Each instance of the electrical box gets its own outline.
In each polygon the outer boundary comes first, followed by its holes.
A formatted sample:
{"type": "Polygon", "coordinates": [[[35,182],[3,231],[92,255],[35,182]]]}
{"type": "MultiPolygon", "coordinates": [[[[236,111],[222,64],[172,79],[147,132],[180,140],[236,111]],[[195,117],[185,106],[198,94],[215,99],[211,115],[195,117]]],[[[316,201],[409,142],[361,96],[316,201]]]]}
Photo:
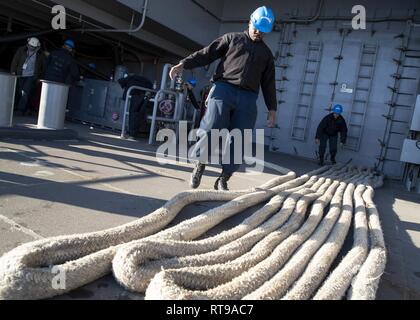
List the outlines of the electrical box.
{"type": "Polygon", "coordinates": [[[420,141],[418,140],[405,139],[404,142],[401,155],[401,162],[416,164],[420,165],[420,141]]]}
{"type": "Polygon", "coordinates": [[[105,81],[90,79],[85,78],[83,82],[75,86],[70,89],[69,97],[67,106],[69,110],[66,116],[70,119],[77,120],[116,130],[121,130],[122,126],[122,119],[124,106],[122,100],[123,94],[123,90],[117,82],[105,81]]]}
{"type": "Polygon", "coordinates": [[[417,98],[415,108],[414,110],[412,122],[410,130],[415,131],[419,131],[420,133],[420,95],[417,95],[417,98]]]}

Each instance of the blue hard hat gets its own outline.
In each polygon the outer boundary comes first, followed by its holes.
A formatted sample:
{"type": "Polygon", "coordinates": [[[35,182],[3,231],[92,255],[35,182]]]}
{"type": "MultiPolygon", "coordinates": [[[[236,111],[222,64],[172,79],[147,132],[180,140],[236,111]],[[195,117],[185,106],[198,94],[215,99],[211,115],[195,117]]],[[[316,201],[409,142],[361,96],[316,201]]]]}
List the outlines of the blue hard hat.
{"type": "Polygon", "coordinates": [[[195,79],[190,79],[186,81],[194,87],[197,85],[197,80],[195,79]]]}
{"type": "Polygon", "coordinates": [[[336,105],[335,105],[332,111],[335,113],[339,114],[340,116],[343,112],[343,106],[338,104],[336,105]]]}
{"type": "Polygon", "coordinates": [[[64,44],[65,45],[71,48],[71,49],[75,49],[75,45],[74,41],[69,39],[70,40],[66,40],[64,44]]]}
{"type": "Polygon", "coordinates": [[[275,17],[273,11],[269,8],[265,6],[264,6],[255,10],[253,14],[251,16],[251,22],[255,29],[256,29],[261,32],[266,33],[270,33],[273,29],[275,21],[275,17]]]}

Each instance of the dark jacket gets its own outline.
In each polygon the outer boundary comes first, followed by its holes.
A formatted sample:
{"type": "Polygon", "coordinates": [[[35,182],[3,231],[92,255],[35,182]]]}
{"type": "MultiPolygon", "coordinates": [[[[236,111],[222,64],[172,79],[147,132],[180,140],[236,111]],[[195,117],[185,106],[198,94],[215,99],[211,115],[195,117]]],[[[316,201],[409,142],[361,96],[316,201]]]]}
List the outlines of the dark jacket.
{"type": "Polygon", "coordinates": [[[200,110],[200,105],[199,105],[192,89],[187,88],[187,94],[188,98],[192,105],[196,110],[200,110]]]}
{"type": "MultiPolygon", "coordinates": [[[[12,61],[11,68],[11,73],[20,76],[22,75],[22,68],[27,58],[27,53],[28,51],[27,46],[22,46],[24,47],[19,48],[17,52],[16,52],[12,61]]],[[[45,67],[45,55],[43,51],[40,50],[37,52],[37,56],[35,66],[35,71],[34,76],[37,78],[41,78],[39,77],[43,74],[45,67]]]]}
{"type": "Polygon", "coordinates": [[[320,123],[318,127],[316,135],[316,139],[321,139],[323,135],[332,136],[337,136],[339,132],[340,134],[340,138],[342,143],[345,144],[347,139],[347,131],[348,131],[345,119],[341,116],[339,116],[336,120],[334,117],[333,112],[325,117],[324,118],[320,123]]]}
{"type": "Polygon", "coordinates": [[[52,52],[47,59],[46,66],[46,71],[44,77],[45,80],[68,84],[72,84],[75,82],[80,80],[80,72],[77,64],[75,60],[69,51],[63,48],[57,50],[52,52]]]}
{"type": "MultiPolygon", "coordinates": [[[[131,75],[133,76],[127,76],[129,77],[119,79],[118,82],[124,91],[123,96],[123,100],[125,100],[128,92],[129,88],[133,86],[143,87],[148,89],[152,89],[154,87],[153,86],[152,82],[148,79],[144,77],[136,75],[131,75]]],[[[132,90],[131,94],[132,96],[137,95],[144,95],[144,91],[138,90],[132,90]]]]}
{"type": "Polygon", "coordinates": [[[250,90],[258,93],[261,86],[266,104],[269,110],[277,110],[277,102],[276,95],[274,58],[270,49],[264,42],[255,42],[250,39],[248,31],[236,33],[228,33],[212,42],[209,46],[198,51],[181,61],[187,70],[202,66],[206,66],[220,58],[221,60],[212,81],[222,81],[230,83],[246,90],[250,90]]]}

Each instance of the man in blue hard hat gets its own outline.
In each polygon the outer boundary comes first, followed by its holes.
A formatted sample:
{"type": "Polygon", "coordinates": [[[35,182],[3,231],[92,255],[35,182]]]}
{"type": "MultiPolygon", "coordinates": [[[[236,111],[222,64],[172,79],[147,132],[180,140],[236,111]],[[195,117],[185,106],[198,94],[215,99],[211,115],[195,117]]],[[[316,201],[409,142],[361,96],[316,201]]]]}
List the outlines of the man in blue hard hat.
{"type": "Polygon", "coordinates": [[[327,141],[329,142],[330,158],[332,164],[336,164],[336,157],[338,146],[338,133],[340,133],[341,146],[345,145],[347,138],[347,131],[348,131],[346,122],[342,115],[343,111],[343,105],[335,105],[331,113],[322,119],[318,127],[316,134],[316,143],[319,144],[319,165],[323,167],[324,163],[327,141]]]}
{"type": "MultiPolygon", "coordinates": [[[[220,62],[212,79],[213,85],[208,98],[207,112],[201,122],[200,127],[203,131],[209,133],[211,129],[226,129],[230,130],[239,129],[243,133],[245,129],[254,129],[257,116],[257,108],[256,103],[261,87],[268,110],[268,127],[274,127],[276,120],[277,102],[276,95],[274,59],[271,50],[263,41],[264,35],[272,31],[275,23],[275,16],[271,9],[264,6],[257,9],[251,16],[248,29],[244,32],[228,33],[215,40],[208,46],[184,59],[170,70],[170,76],[173,80],[184,68],[188,70],[208,65],[220,58],[220,62]]],[[[233,151],[235,145],[230,143],[230,164],[222,164],[223,170],[215,184],[215,190],[228,190],[227,183],[233,173],[239,169],[240,165],[234,163],[233,151]]],[[[205,168],[205,163],[197,163],[191,178],[191,188],[198,188],[201,182],[201,178],[205,168]]]]}
{"type": "Polygon", "coordinates": [[[59,49],[52,52],[49,56],[46,63],[47,64],[44,79],[50,81],[66,84],[72,84],[80,80],[80,71],[78,66],[74,58],[75,46],[74,41],[69,39],[65,41],[63,47],[59,49]]]}

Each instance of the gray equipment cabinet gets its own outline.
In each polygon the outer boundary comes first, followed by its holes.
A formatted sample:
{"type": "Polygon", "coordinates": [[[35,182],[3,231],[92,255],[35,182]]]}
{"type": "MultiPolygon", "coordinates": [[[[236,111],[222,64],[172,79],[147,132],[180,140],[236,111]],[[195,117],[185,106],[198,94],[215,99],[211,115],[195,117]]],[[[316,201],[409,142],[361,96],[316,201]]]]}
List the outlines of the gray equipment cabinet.
{"type": "Polygon", "coordinates": [[[115,130],[120,130],[122,125],[124,107],[123,94],[123,90],[117,82],[86,79],[70,89],[68,104],[68,108],[67,119],[76,120],[88,123],[94,125],[115,130]]]}

